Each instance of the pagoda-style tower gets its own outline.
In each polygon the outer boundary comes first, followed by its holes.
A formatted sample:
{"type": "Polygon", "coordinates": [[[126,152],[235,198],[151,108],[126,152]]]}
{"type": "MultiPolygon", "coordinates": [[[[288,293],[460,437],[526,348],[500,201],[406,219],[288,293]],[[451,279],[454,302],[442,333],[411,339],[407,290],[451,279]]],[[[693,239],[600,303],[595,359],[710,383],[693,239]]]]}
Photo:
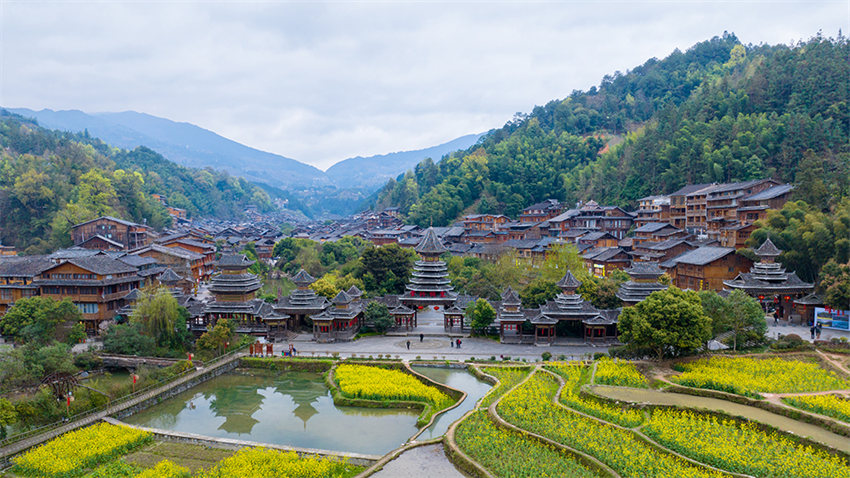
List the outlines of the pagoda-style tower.
{"type": "Polygon", "coordinates": [[[261,286],[259,278],[246,270],[255,262],[250,260],[244,254],[229,254],[221,257],[216,263],[216,268],[221,272],[212,278],[209,290],[214,296],[214,300],[206,305],[205,314],[208,323],[214,324],[218,319],[226,318],[235,321],[238,328],[253,330],[267,329],[265,325],[257,314],[258,312],[255,302],[255,293],[261,286]]]}
{"type": "Polygon", "coordinates": [[[421,260],[415,262],[414,269],[410,282],[406,287],[406,293],[399,299],[403,304],[413,308],[435,306],[451,307],[457,299],[457,295],[450,284],[446,263],[440,259],[440,255],[447,251],[447,247],[443,246],[433,229],[429,227],[418,245],[413,249],[421,255],[421,260]]]}
{"type": "Polygon", "coordinates": [[[292,279],[296,286],[289,296],[280,298],[274,308],[276,312],[290,316],[289,328],[292,329],[304,322],[306,318],[324,311],[330,304],[326,298],[318,295],[309,287],[316,279],[309,275],[305,270],[301,269],[292,279]]]}
{"type": "Polygon", "coordinates": [[[787,272],[775,259],[782,253],[769,238],[754,252],[761,259],[754,264],[749,273],[739,273],[735,279],[724,281],[724,285],[732,289],[744,290],[747,294],[757,298],[762,303],[763,307],[772,302],[781,309],[785,320],[790,317],[793,301],[811,292],[814,288],[814,284],[804,282],[793,272],[787,272]]]}
{"type": "Polygon", "coordinates": [[[319,314],[312,317],[314,338],[318,342],[331,342],[341,340],[351,340],[356,334],[362,324],[361,305],[357,303],[344,291],[340,291],[331,302],[333,306],[319,314]]]}
{"type": "Polygon", "coordinates": [[[496,324],[499,329],[501,343],[518,343],[522,342],[522,326],[526,319],[525,313],[521,310],[521,300],[515,291],[509,286],[502,295],[502,300],[497,312],[496,324]]]}
{"type": "Polygon", "coordinates": [[[554,300],[548,302],[541,307],[539,316],[531,320],[537,329],[535,341],[540,342],[541,337],[549,337],[541,334],[543,330],[548,328],[553,320],[557,323],[561,323],[567,334],[578,337],[586,337],[588,331],[582,325],[600,316],[600,311],[575,292],[582,284],[569,270],[565,275],[556,285],[563,291],[557,295],[554,300]]]}
{"type": "Polygon", "coordinates": [[[644,300],[653,292],[666,289],[669,287],[658,282],[659,279],[665,272],[659,267],[657,262],[632,262],[631,267],[623,270],[630,276],[630,280],[621,285],[616,295],[622,300],[625,306],[632,306],[644,300]]]}

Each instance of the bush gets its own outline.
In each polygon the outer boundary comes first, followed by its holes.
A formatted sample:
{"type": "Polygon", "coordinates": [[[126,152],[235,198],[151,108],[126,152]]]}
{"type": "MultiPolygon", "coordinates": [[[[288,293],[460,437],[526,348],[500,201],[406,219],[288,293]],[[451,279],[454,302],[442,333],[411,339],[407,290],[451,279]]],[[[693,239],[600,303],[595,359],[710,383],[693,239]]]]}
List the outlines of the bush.
{"type": "Polygon", "coordinates": [[[546,351],[541,354],[541,356],[544,361],[548,361],[551,359],[552,355],[550,352],[546,351]]]}
{"type": "Polygon", "coordinates": [[[74,356],[74,365],[79,368],[83,370],[93,370],[98,369],[102,367],[103,362],[101,358],[95,354],[91,352],[82,352],[74,356]]]}

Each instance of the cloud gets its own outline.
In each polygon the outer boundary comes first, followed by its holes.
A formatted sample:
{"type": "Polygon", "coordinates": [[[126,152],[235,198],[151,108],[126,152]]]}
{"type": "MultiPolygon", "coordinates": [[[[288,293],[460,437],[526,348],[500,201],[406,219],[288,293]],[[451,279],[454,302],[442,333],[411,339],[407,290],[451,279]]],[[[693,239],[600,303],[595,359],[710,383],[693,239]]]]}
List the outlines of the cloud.
{"type": "Polygon", "coordinates": [[[345,2],[323,3],[253,2],[6,2],[0,3],[0,105],[36,108],[79,109],[90,112],[134,110],[196,124],[243,143],[326,168],[342,158],[431,146],[467,134],[500,126],[516,113],[598,83],[603,75],[632,68],[652,57],[661,57],[728,30],[745,42],[783,43],[808,38],[820,30],[832,37],[849,22],[847,2],[462,2],[345,2]]]}

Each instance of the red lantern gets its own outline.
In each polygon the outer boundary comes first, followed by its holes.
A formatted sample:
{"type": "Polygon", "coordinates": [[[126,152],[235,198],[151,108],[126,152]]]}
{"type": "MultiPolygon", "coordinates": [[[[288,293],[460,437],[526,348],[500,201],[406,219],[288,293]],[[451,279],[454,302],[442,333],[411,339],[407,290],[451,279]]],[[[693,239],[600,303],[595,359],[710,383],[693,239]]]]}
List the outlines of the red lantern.
{"type": "Polygon", "coordinates": [[[439,310],[439,306],[434,306],[434,310],[437,311],[435,310],[439,310]]]}

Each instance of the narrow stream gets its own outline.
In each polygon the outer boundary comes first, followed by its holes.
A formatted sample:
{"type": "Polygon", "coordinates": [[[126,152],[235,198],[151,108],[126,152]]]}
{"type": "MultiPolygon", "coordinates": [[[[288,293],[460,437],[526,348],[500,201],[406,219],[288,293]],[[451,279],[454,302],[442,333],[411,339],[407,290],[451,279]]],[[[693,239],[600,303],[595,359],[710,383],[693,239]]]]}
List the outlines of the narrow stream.
{"type": "Polygon", "coordinates": [[[699,408],[726,413],[730,415],[743,417],[772,426],[780,430],[793,433],[799,436],[806,437],[835,449],[845,452],[850,453],[850,438],[836,434],[818,426],[799,421],[758,408],[715,398],[701,397],[683,394],[663,392],[655,390],[605,386],[598,385],[591,387],[592,392],[601,396],[622,401],[660,405],[672,405],[682,407],[699,408]]]}
{"type": "Polygon", "coordinates": [[[465,369],[455,369],[443,367],[438,368],[432,367],[421,367],[413,366],[413,370],[435,381],[467,393],[465,400],[458,406],[438,416],[434,423],[420,435],[417,439],[421,441],[439,437],[445,434],[451,424],[460,418],[468,411],[492,388],[491,384],[480,380],[465,369]]]}

